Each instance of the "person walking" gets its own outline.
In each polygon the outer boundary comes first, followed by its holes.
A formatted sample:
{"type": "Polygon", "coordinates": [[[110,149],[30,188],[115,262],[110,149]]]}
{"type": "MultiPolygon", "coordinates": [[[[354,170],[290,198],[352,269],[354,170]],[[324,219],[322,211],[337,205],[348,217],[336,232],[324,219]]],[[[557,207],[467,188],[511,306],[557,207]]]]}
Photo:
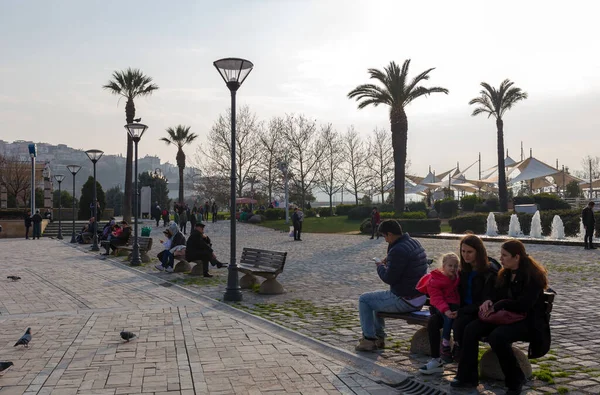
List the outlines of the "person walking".
{"type": "Polygon", "coordinates": [[[179,219],[180,231],[183,232],[184,235],[187,235],[187,223],[188,219],[187,214],[187,210],[183,209],[180,214],[179,219]]]}
{"type": "Polygon", "coordinates": [[[42,217],[39,210],[36,210],[36,213],[32,216],[33,230],[33,238],[34,240],[37,236],[38,241],[41,235],[41,223],[43,218],[42,217]]]}
{"type": "Polygon", "coordinates": [[[206,201],[204,207],[204,220],[207,221],[208,221],[210,208],[209,203],[210,202],[206,201]]]}
{"type": "Polygon", "coordinates": [[[31,211],[29,209],[28,211],[24,218],[24,223],[26,231],[25,234],[25,239],[29,239],[29,232],[30,228],[32,225],[31,211]]]}
{"type": "Polygon", "coordinates": [[[593,236],[595,228],[595,219],[593,209],[595,205],[594,201],[590,201],[587,206],[587,207],[583,209],[582,214],[582,222],[584,226],[585,230],[584,241],[584,249],[588,250],[589,249],[597,249],[592,245],[593,236]]]}
{"type": "Polygon", "coordinates": [[[196,211],[197,210],[195,206],[194,206],[190,213],[189,218],[190,223],[191,227],[190,232],[194,229],[197,222],[196,211]]]}
{"type": "Polygon", "coordinates": [[[379,239],[379,234],[378,229],[377,229],[380,223],[380,215],[378,211],[377,207],[373,207],[373,209],[371,215],[371,219],[372,235],[370,239],[374,239],[375,234],[377,234],[377,239],[379,239]]]}
{"type": "Polygon", "coordinates": [[[218,208],[215,200],[212,205],[212,222],[215,223],[217,222],[218,208]]]}
{"type": "Polygon", "coordinates": [[[297,207],[296,207],[292,216],[293,227],[294,231],[294,240],[297,241],[302,241],[301,238],[301,234],[302,226],[304,215],[302,211],[297,207]]]}
{"type": "Polygon", "coordinates": [[[152,211],[152,215],[156,222],[156,225],[158,228],[161,217],[161,215],[162,211],[158,203],[158,201],[156,201],[152,211]]]}

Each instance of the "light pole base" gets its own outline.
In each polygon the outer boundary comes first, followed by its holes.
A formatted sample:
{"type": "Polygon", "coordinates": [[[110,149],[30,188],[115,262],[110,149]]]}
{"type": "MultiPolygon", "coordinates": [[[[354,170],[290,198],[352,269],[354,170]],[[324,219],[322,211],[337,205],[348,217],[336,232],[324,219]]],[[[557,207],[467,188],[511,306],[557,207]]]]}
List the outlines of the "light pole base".
{"type": "Polygon", "coordinates": [[[241,302],[243,299],[243,295],[240,288],[239,287],[236,289],[231,289],[227,288],[225,294],[224,292],[223,300],[229,302],[241,302]]]}

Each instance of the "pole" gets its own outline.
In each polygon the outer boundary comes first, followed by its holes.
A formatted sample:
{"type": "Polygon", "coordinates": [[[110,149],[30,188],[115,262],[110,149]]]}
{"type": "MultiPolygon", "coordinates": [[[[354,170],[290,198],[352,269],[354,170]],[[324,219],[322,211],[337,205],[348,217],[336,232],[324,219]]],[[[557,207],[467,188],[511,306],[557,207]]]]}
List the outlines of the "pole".
{"type": "Polygon", "coordinates": [[[238,267],[236,261],[236,172],[236,158],[235,154],[236,146],[236,141],[235,137],[236,129],[236,91],[239,85],[234,87],[230,86],[231,96],[231,194],[230,198],[231,202],[230,231],[230,263],[228,269],[228,278],[226,291],[224,294],[224,301],[242,301],[243,297],[239,283],[238,273],[237,271],[238,267]]]}
{"type": "Polygon", "coordinates": [[[285,176],[285,203],[286,207],[285,210],[286,215],[286,219],[285,223],[289,225],[289,204],[288,199],[289,201],[288,192],[288,185],[289,181],[288,174],[289,171],[288,166],[290,165],[286,163],[285,176]]]}
{"type": "Polygon", "coordinates": [[[32,215],[35,214],[35,158],[33,155],[31,158],[31,199],[30,197],[31,209],[32,215]]]}
{"type": "Polygon", "coordinates": [[[93,245],[90,251],[99,251],[97,236],[97,225],[98,221],[97,214],[97,198],[96,175],[96,160],[93,163],[93,174],[94,178],[93,193],[93,215],[95,220],[93,226],[93,245]]]}
{"type": "Polygon", "coordinates": [[[134,208],[135,212],[134,213],[135,217],[134,218],[135,223],[134,228],[134,242],[132,250],[132,255],[131,266],[140,266],[141,262],[139,253],[138,232],[138,224],[139,206],[138,185],[138,144],[139,140],[135,139],[134,141],[135,145],[135,169],[134,176],[135,174],[134,208]]]}
{"type": "Polygon", "coordinates": [[[61,213],[61,181],[58,182],[59,186],[59,203],[58,201],[59,209],[59,226],[57,239],[62,240],[63,238],[62,232],[61,213]]]}
{"type": "Polygon", "coordinates": [[[563,184],[563,195],[562,193],[563,199],[566,195],[565,190],[565,168],[563,164],[562,168],[563,184]]]}
{"type": "Polygon", "coordinates": [[[76,243],[75,232],[75,179],[76,175],[77,174],[73,173],[73,192],[72,211],[72,232],[71,243],[76,243]]]}
{"type": "MultiPolygon", "coordinates": [[[[592,199],[593,195],[592,178],[592,162],[590,158],[589,161],[589,172],[590,186],[589,191],[590,195],[590,199],[592,199]]],[[[564,178],[564,173],[563,176],[564,178]]]]}

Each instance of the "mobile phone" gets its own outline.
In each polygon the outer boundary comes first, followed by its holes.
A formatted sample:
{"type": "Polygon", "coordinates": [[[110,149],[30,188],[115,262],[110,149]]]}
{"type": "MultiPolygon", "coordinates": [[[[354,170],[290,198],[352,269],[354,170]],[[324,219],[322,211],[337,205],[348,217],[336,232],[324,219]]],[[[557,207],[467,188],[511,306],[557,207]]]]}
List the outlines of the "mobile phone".
{"type": "Polygon", "coordinates": [[[373,257],[375,258],[372,258],[373,261],[377,263],[380,263],[381,261],[381,259],[377,258],[373,257]]]}

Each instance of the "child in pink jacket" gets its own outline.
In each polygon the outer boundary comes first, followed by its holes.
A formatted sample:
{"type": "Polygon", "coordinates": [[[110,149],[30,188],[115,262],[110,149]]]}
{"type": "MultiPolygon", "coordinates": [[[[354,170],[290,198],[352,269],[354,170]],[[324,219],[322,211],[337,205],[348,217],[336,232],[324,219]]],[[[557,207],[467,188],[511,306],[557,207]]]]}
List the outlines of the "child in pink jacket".
{"type": "MultiPolygon", "coordinates": [[[[419,292],[430,295],[431,314],[440,314],[443,318],[442,345],[431,345],[433,351],[433,347],[440,347],[440,352],[441,358],[435,358],[426,365],[421,368],[420,372],[426,374],[443,371],[443,362],[451,362],[452,358],[450,344],[450,337],[453,322],[457,315],[456,311],[460,304],[460,295],[458,290],[458,286],[460,281],[458,271],[459,263],[459,259],[457,255],[453,253],[447,253],[442,256],[441,261],[442,262],[441,269],[436,269],[421,278],[416,287],[419,292]]],[[[438,354],[432,351],[433,355],[438,354]]]]}

